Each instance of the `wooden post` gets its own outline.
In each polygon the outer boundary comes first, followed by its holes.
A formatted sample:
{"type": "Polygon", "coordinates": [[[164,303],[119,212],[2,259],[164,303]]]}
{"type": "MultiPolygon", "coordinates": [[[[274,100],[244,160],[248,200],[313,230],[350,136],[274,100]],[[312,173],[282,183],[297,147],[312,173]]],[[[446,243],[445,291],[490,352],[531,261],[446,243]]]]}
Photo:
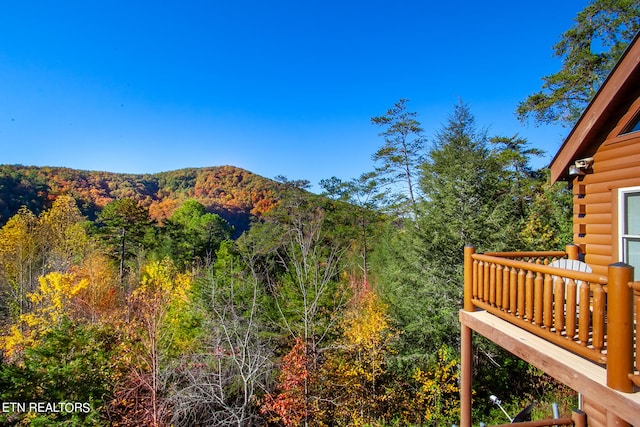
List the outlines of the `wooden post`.
{"type": "Polygon", "coordinates": [[[472,420],[471,418],[472,410],[472,329],[465,325],[461,325],[461,344],[460,389],[460,427],[472,427],[472,420]]]}
{"type": "Polygon", "coordinates": [[[523,270],[519,268],[517,278],[517,311],[518,315],[521,319],[525,319],[525,315],[526,315],[525,311],[526,301],[526,292],[525,275],[523,270]]]}
{"type": "Polygon", "coordinates": [[[633,392],[634,388],[629,374],[633,372],[633,303],[632,290],[628,285],[633,279],[633,267],[622,262],[609,265],[608,270],[608,325],[607,330],[608,336],[607,353],[607,385],[615,390],[623,392],[633,392]]]}
{"type": "Polygon", "coordinates": [[[567,258],[571,260],[578,260],[579,258],[579,246],[575,244],[568,244],[570,245],[566,245],[566,249],[565,250],[567,254],[567,258]]]}
{"type": "Polygon", "coordinates": [[[475,246],[465,246],[464,251],[464,311],[475,311],[475,307],[472,301],[473,293],[473,260],[472,256],[475,252],[475,246]]]}
{"type": "Polygon", "coordinates": [[[554,307],[553,294],[553,276],[546,274],[544,275],[543,290],[543,322],[544,326],[547,330],[551,330],[551,326],[553,325],[554,315],[553,311],[554,307]]]}
{"type": "Polygon", "coordinates": [[[497,270],[496,265],[492,263],[490,267],[489,282],[489,294],[488,301],[491,305],[496,306],[497,282],[497,270]]]}
{"type": "MultiPolygon", "coordinates": [[[[461,325],[461,355],[460,378],[460,427],[472,427],[472,420],[471,418],[472,410],[472,329],[465,325],[461,325]]],[[[473,275],[474,267],[474,262],[472,257],[475,252],[475,246],[465,246],[464,251],[464,311],[474,312],[476,308],[472,302],[473,294],[473,285],[474,279],[473,275]]]]}
{"type": "Polygon", "coordinates": [[[587,418],[586,414],[582,411],[574,408],[571,419],[573,420],[574,424],[575,427],[587,427],[587,418]]]}
{"type": "Polygon", "coordinates": [[[534,280],[535,276],[530,270],[526,273],[525,280],[525,314],[528,322],[533,323],[534,321],[534,280]]]}

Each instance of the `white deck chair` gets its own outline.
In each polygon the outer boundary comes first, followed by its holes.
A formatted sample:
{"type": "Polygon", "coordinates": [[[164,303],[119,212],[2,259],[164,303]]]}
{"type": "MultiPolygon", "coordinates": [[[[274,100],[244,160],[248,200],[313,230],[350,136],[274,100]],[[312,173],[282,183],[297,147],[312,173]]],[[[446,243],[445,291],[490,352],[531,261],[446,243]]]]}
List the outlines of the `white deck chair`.
{"type": "MultiPolygon", "coordinates": [[[[559,268],[575,271],[583,272],[592,273],[591,267],[587,264],[581,261],[577,260],[566,259],[562,258],[554,261],[549,264],[549,266],[559,268]]],[[[578,280],[575,280],[576,286],[579,291],[582,281],[578,280]]],[[[579,299],[581,293],[577,292],[576,297],[576,305],[579,305],[579,299]]],[[[565,285],[565,295],[566,293],[566,287],[568,279],[567,278],[563,278],[565,285]]],[[[554,277],[554,287],[555,285],[555,275],[554,277]]]]}

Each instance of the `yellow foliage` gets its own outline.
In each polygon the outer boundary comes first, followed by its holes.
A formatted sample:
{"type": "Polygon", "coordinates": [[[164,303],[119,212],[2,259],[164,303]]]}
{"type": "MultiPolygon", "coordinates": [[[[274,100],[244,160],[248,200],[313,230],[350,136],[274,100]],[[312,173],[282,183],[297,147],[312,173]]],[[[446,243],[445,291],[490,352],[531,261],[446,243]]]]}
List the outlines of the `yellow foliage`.
{"type": "MultiPolygon", "coordinates": [[[[380,301],[375,292],[367,292],[361,296],[361,299],[355,307],[347,313],[343,322],[344,334],[343,344],[352,352],[354,359],[343,367],[342,375],[349,377],[358,377],[367,382],[373,382],[382,373],[386,354],[390,352],[389,345],[393,336],[389,323],[386,305],[380,301]]],[[[353,385],[357,387],[363,384],[353,385]]]]}
{"type": "Polygon", "coordinates": [[[0,272],[5,280],[14,288],[16,302],[22,310],[24,303],[24,292],[33,289],[31,281],[31,271],[36,268],[36,261],[38,257],[39,243],[38,221],[34,214],[23,206],[0,230],[0,272]]]}
{"type": "Polygon", "coordinates": [[[352,344],[366,348],[375,348],[380,341],[383,334],[389,327],[389,321],[386,312],[386,306],[377,298],[376,294],[371,291],[362,296],[362,300],[356,309],[349,312],[345,318],[344,324],[345,328],[344,335],[347,340],[352,344]]]}
{"type": "Polygon", "coordinates": [[[459,372],[457,366],[459,362],[452,354],[452,350],[447,347],[442,347],[438,352],[437,362],[433,368],[426,372],[417,367],[412,378],[421,386],[416,396],[416,403],[423,408],[425,421],[447,421],[455,417],[459,408],[459,390],[458,380],[459,372]]]}
{"type": "Polygon", "coordinates": [[[72,271],[82,278],[86,278],[89,282],[87,287],[78,294],[78,299],[82,301],[83,316],[95,322],[100,319],[105,320],[110,316],[112,320],[118,313],[118,308],[122,309],[123,304],[124,292],[119,283],[118,272],[107,255],[97,250],[91,250],[84,257],[81,264],[72,268],[72,271]]]}
{"type": "Polygon", "coordinates": [[[37,317],[47,318],[52,323],[57,323],[66,312],[72,300],[77,294],[88,286],[89,282],[86,278],[78,279],[76,275],[71,273],[66,273],[52,272],[38,279],[39,285],[38,291],[28,294],[28,297],[35,305],[40,307],[39,313],[35,313],[37,317]]]}
{"type": "Polygon", "coordinates": [[[189,331],[189,322],[194,316],[189,307],[192,278],[189,274],[178,272],[172,261],[166,259],[160,262],[151,262],[144,266],[140,286],[133,291],[131,297],[132,301],[140,306],[138,313],[141,319],[148,329],[149,337],[152,341],[167,339],[171,341],[169,345],[174,352],[188,349],[193,343],[193,331],[189,331]]]}
{"type": "Polygon", "coordinates": [[[140,286],[133,291],[132,298],[137,301],[147,303],[153,302],[159,304],[170,302],[179,304],[187,302],[192,280],[189,274],[177,272],[174,264],[169,260],[165,260],[161,262],[152,262],[144,266],[141,282],[140,286]]]}
{"type": "Polygon", "coordinates": [[[522,240],[530,247],[540,246],[541,241],[547,247],[551,247],[556,246],[559,240],[557,236],[555,236],[556,230],[547,223],[542,221],[539,217],[533,217],[526,222],[521,232],[520,232],[522,240]]]}
{"type": "Polygon", "coordinates": [[[19,328],[14,325],[13,324],[10,328],[9,334],[0,338],[0,342],[7,356],[10,356],[17,351],[21,350],[25,346],[31,344],[33,340],[26,336],[22,332],[19,328]]]}
{"type": "Polygon", "coordinates": [[[372,425],[386,407],[387,388],[382,381],[386,366],[386,358],[393,353],[391,344],[396,335],[391,327],[386,305],[370,290],[359,295],[352,306],[345,314],[342,322],[343,336],[338,342],[337,351],[327,358],[321,374],[325,382],[331,384],[329,392],[335,403],[331,408],[332,417],[339,425],[358,426],[372,425]]]}
{"type": "Polygon", "coordinates": [[[45,332],[61,321],[71,310],[72,301],[76,295],[86,288],[90,282],[86,279],[80,279],[74,274],[53,272],[38,278],[39,288],[34,292],[28,293],[27,297],[35,308],[30,312],[19,315],[18,325],[11,326],[9,335],[2,338],[2,345],[9,356],[17,350],[33,343],[45,332]]]}

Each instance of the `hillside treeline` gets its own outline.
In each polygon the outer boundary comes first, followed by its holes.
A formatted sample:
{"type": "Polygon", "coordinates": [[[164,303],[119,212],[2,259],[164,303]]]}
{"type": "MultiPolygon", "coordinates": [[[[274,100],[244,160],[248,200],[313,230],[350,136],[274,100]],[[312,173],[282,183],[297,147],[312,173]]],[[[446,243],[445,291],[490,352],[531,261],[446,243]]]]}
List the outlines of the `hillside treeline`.
{"type": "Polygon", "coordinates": [[[51,207],[52,202],[60,195],[73,195],[82,214],[92,221],[108,203],[118,199],[132,199],[148,210],[151,219],[161,223],[188,198],[198,200],[210,213],[216,213],[233,225],[238,235],[247,229],[252,217],[259,217],[270,209],[281,186],[276,182],[232,166],[224,166],[204,168],[189,168],[152,174],[123,174],[95,171],[84,171],[61,167],[39,167],[15,165],[0,165],[0,224],[3,224],[23,206],[37,214],[51,207]]]}
{"type": "MultiPolygon", "coordinates": [[[[518,136],[492,136],[478,126],[467,105],[459,104],[432,140],[426,140],[417,117],[402,100],[372,123],[380,127],[384,144],[374,155],[375,170],[346,182],[333,177],[322,181],[323,196],[305,192],[307,182],[281,178],[276,190],[261,188],[259,204],[245,191],[259,213],[239,236],[228,220],[204,204],[201,191],[237,200],[237,183],[194,186],[187,179],[199,180],[198,170],[170,179],[170,173],[150,177],[120,175],[118,184],[85,184],[102,175],[55,168],[53,180],[45,171],[4,166],[1,200],[6,221],[0,230],[0,300],[1,328],[0,399],[3,403],[2,422],[9,425],[246,426],[333,426],[450,425],[458,422],[459,328],[457,318],[462,298],[462,257],[465,244],[474,244],[481,250],[561,249],[571,238],[570,196],[563,185],[549,186],[545,169],[533,169],[530,161],[541,153],[518,136]],[[183,197],[161,198],[169,189],[183,197]],[[46,403],[29,412],[29,402],[46,403]]],[[[485,342],[476,343],[474,420],[507,422],[487,397],[496,394],[515,412],[535,398],[542,409],[554,399],[569,403],[571,394],[534,369],[485,342]]]]}

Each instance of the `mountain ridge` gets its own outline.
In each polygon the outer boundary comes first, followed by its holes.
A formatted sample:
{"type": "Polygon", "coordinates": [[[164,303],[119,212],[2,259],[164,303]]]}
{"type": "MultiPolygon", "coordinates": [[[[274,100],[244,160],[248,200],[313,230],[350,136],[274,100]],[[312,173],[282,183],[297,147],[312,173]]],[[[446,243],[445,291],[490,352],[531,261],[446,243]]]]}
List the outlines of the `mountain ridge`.
{"type": "Polygon", "coordinates": [[[67,167],[10,165],[3,163],[0,167],[0,225],[2,225],[24,205],[36,214],[48,208],[59,195],[68,194],[74,197],[80,209],[89,219],[93,219],[106,204],[116,199],[131,198],[147,208],[151,218],[162,224],[184,200],[194,199],[203,204],[207,211],[218,214],[235,227],[237,233],[247,229],[252,218],[259,218],[271,209],[276,203],[283,184],[231,165],[185,168],[155,173],[137,174],[75,169],[67,167]]]}

